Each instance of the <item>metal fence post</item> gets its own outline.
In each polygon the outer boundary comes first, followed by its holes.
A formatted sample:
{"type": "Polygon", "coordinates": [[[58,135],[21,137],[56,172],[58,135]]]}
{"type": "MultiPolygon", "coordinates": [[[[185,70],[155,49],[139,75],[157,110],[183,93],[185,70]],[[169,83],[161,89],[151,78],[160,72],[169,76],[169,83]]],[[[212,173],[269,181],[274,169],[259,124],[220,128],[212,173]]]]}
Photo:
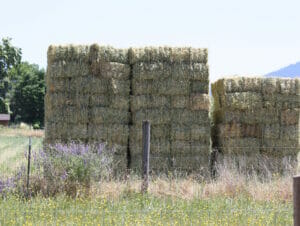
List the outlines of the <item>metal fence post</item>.
{"type": "Polygon", "coordinates": [[[300,175],[298,175],[293,177],[293,202],[294,210],[293,214],[294,220],[294,226],[300,226],[300,175]]]}
{"type": "Polygon", "coordinates": [[[143,121],[142,126],[142,145],[143,149],[142,158],[142,178],[143,180],[141,189],[142,193],[146,193],[148,191],[149,179],[149,166],[150,148],[150,122],[148,121],[143,121]]]}
{"type": "Polygon", "coordinates": [[[29,137],[29,141],[28,154],[28,158],[27,173],[27,181],[26,185],[27,193],[27,198],[29,195],[29,183],[30,169],[31,153],[31,147],[32,143],[31,141],[31,137],[29,137]]]}

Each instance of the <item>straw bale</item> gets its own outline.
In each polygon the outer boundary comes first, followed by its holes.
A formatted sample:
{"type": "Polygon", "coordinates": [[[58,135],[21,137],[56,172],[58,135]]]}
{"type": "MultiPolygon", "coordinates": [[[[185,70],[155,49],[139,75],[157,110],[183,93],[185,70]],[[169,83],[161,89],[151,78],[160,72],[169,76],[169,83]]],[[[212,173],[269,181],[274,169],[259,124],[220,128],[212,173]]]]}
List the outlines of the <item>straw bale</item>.
{"type": "Polygon", "coordinates": [[[171,77],[172,69],[173,65],[172,65],[168,63],[158,62],[153,63],[139,62],[141,63],[134,64],[132,68],[133,79],[140,80],[150,80],[148,79],[154,80],[152,79],[158,80],[162,80],[171,77]]]}
{"type": "Polygon", "coordinates": [[[260,138],[262,133],[262,129],[260,124],[243,124],[235,123],[231,123],[229,124],[218,124],[218,135],[221,137],[235,138],[244,137],[253,137],[260,138]]]}
{"type": "Polygon", "coordinates": [[[95,76],[98,76],[105,79],[112,79],[110,78],[121,80],[128,80],[130,76],[130,67],[129,65],[115,62],[107,62],[99,61],[101,62],[93,61],[90,67],[90,73],[95,76]]]}
{"type": "Polygon", "coordinates": [[[117,124],[93,124],[89,125],[89,135],[88,133],[90,139],[106,142],[109,144],[117,144],[123,146],[127,146],[128,142],[129,130],[127,125],[117,124]]]}
{"type": "Polygon", "coordinates": [[[188,95],[190,91],[190,82],[188,81],[176,81],[171,79],[167,79],[162,81],[158,80],[147,80],[141,81],[137,80],[133,80],[132,85],[132,90],[134,95],[152,94],[165,95],[188,95]]]}
{"type": "Polygon", "coordinates": [[[194,93],[204,93],[208,94],[209,88],[209,84],[208,82],[196,81],[197,80],[191,82],[191,92],[194,93]]]}
{"type": "Polygon", "coordinates": [[[47,53],[48,65],[50,65],[54,62],[63,61],[67,62],[72,61],[77,62],[81,62],[85,63],[88,62],[89,50],[89,46],[81,45],[75,45],[77,46],[71,45],[66,45],[64,46],[60,45],[58,46],[50,45],[47,53]]]}
{"type": "Polygon", "coordinates": [[[220,94],[240,92],[253,92],[260,93],[262,88],[262,79],[257,77],[238,77],[234,78],[231,78],[221,79],[216,82],[212,85],[212,90],[216,91],[216,90],[220,91],[220,94]]]}
{"type": "Polygon", "coordinates": [[[284,125],[295,125],[300,123],[300,110],[299,108],[295,108],[293,109],[289,109],[282,111],[281,112],[281,124],[284,125]]]}
{"type": "Polygon", "coordinates": [[[280,93],[280,80],[276,78],[266,78],[262,79],[262,93],[265,94],[269,94],[280,93]]]}
{"type": "Polygon", "coordinates": [[[261,148],[261,153],[262,153],[274,156],[281,157],[287,155],[296,155],[300,150],[299,142],[291,140],[273,139],[264,139],[261,148]]]}
{"type": "MultiPolygon", "coordinates": [[[[168,173],[170,170],[170,164],[171,160],[169,155],[165,155],[159,154],[161,155],[155,155],[151,154],[150,157],[150,163],[149,167],[151,175],[156,174],[161,174],[163,173],[168,174],[168,173]]],[[[135,172],[138,173],[142,172],[142,155],[141,153],[139,154],[134,154],[131,156],[131,160],[130,169],[131,169],[135,172]]]]}
{"type": "Polygon", "coordinates": [[[72,140],[85,139],[89,138],[88,137],[88,131],[87,124],[83,124],[75,123],[77,124],[71,123],[66,125],[68,129],[68,138],[72,140]]]}
{"type": "Polygon", "coordinates": [[[211,131],[210,125],[202,126],[196,125],[192,125],[191,128],[191,141],[201,141],[203,143],[208,144],[210,143],[211,131]]]}
{"type": "Polygon", "coordinates": [[[173,64],[160,62],[150,63],[141,62],[133,65],[133,78],[139,80],[144,80],[155,79],[162,80],[167,78],[171,78],[175,80],[195,80],[204,81],[208,82],[209,70],[208,66],[206,64],[198,63],[180,63],[182,64],[177,63],[173,64]]]}
{"type": "Polygon", "coordinates": [[[280,137],[280,125],[278,124],[268,124],[263,126],[263,139],[279,139],[280,137]]]}
{"type": "Polygon", "coordinates": [[[113,109],[128,110],[129,108],[129,100],[128,96],[116,95],[110,94],[112,95],[99,94],[101,95],[90,95],[89,100],[89,104],[90,106],[99,107],[108,107],[113,109]]]}
{"type": "Polygon", "coordinates": [[[210,141],[210,126],[192,125],[184,125],[172,124],[171,127],[171,140],[188,141],[200,141],[204,143],[209,143],[210,141]]]}
{"type": "Polygon", "coordinates": [[[132,114],[133,123],[137,125],[141,125],[142,121],[147,120],[151,121],[151,125],[166,124],[170,123],[171,119],[170,111],[166,109],[142,109],[137,111],[132,114]]]}
{"type": "Polygon", "coordinates": [[[242,92],[240,93],[230,93],[226,94],[225,98],[225,102],[221,104],[227,109],[237,109],[242,110],[257,109],[262,108],[262,96],[259,94],[252,92],[242,92]]]}
{"type": "Polygon", "coordinates": [[[48,81],[46,85],[47,85],[47,92],[62,92],[68,90],[69,84],[69,80],[65,78],[56,78],[54,79],[48,79],[48,81]]]}
{"type": "Polygon", "coordinates": [[[153,95],[138,95],[136,96],[131,96],[131,110],[134,112],[144,108],[169,108],[170,106],[170,102],[168,97],[167,96],[153,95]]]}
{"type": "Polygon", "coordinates": [[[273,94],[271,95],[264,95],[263,98],[264,102],[263,103],[263,107],[266,108],[276,108],[280,110],[283,109],[296,108],[300,108],[300,100],[299,96],[295,95],[274,94],[273,94]]]}
{"type": "Polygon", "coordinates": [[[188,141],[190,141],[191,137],[191,126],[187,126],[175,124],[172,124],[171,127],[171,140],[188,141]]]}
{"type": "Polygon", "coordinates": [[[235,111],[231,110],[225,111],[214,112],[215,116],[216,114],[220,122],[229,123],[242,123],[253,124],[257,124],[261,123],[266,124],[278,123],[279,121],[280,111],[276,109],[271,110],[261,109],[255,109],[257,110],[246,111],[242,112],[242,111],[235,110],[235,111]]]}
{"type": "Polygon", "coordinates": [[[190,106],[190,96],[188,95],[185,96],[181,95],[177,95],[175,96],[171,96],[171,108],[189,108],[190,106]]]}
{"type": "Polygon", "coordinates": [[[191,96],[191,109],[194,110],[209,110],[210,106],[210,98],[208,94],[195,94],[191,96]]]}
{"type": "MultiPolygon", "coordinates": [[[[161,139],[168,140],[170,136],[170,126],[168,125],[151,125],[150,135],[151,137],[151,141],[152,139],[156,140],[161,139]]],[[[140,143],[141,143],[142,139],[142,124],[137,124],[130,127],[130,139],[135,142],[140,143]]]]}
{"type": "Polygon", "coordinates": [[[182,125],[193,125],[191,124],[198,125],[209,125],[210,123],[209,116],[209,112],[205,110],[193,111],[188,110],[184,109],[173,109],[168,116],[169,117],[172,119],[172,122],[175,122],[182,125]]]}
{"type": "Polygon", "coordinates": [[[280,91],[281,94],[290,95],[295,95],[300,94],[300,79],[296,79],[298,78],[294,79],[281,79],[277,81],[279,81],[280,91]]]}
{"type": "Polygon", "coordinates": [[[123,110],[107,108],[103,107],[92,107],[90,111],[91,113],[90,123],[103,124],[111,123],[116,124],[127,124],[129,121],[129,112],[123,110]]]}
{"type": "Polygon", "coordinates": [[[63,61],[56,61],[58,62],[54,62],[50,65],[48,65],[47,70],[47,76],[52,79],[57,78],[69,78],[76,77],[85,76],[89,75],[89,65],[85,62],[67,61],[69,62],[63,61]]]}
{"type": "Polygon", "coordinates": [[[209,156],[210,150],[210,145],[197,141],[199,142],[184,141],[180,140],[176,140],[171,142],[171,150],[172,156],[181,155],[194,155],[209,156]]]}
{"type": "MultiPolygon", "coordinates": [[[[164,155],[170,154],[170,142],[169,140],[159,139],[151,139],[150,144],[150,155],[151,155],[166,154],[164,155]]],[[[136,154],[142,154],[142,141],[138,141],[131,139],[130,140],[130,151],[131,155],[136,154]]]]}
{"type": "Polygon", "coordinates": [[[254,153],[259,153],[260,149],[260,139],[258,138],[222,138],[222,137],[218,139],[220,147],[222,153],[227,154],[233,154],[231,153],[240,154],[245,154],[245,155],[254,153]]]}
{"type": "Polygon", "coordinates": [[[299,124],[297,125],[281,126],[280,129],[280,139],[283,140],[292,140],[298,142],[300,146],[300,128],[299,124]]]}
{"type": "Polygon", "coordinates": [[[119,63],[128,64],[129,63],[128,58],[128,49],[118,49],[111,46],[99,46],[98,44],[94,44],[89,47],[89,62],[91,62],[91,63],[95,61],[98,62],[115,62],[119,63]]]}
{"type": "Polygon", "coordinates": [[[198,173],[203,176],[205,177],[209,176],[209,160],[210,160],[208,155],[204,156],[198,155],[187,155],[183,154],[185,155],[178,155],[172,156],[172,169],[179,173],[181,172],[190,173],[198,173]]]}
{"type": "Polygon", "coordinates": [[[177,63],[181,63],[185,62],[187,63],[194,62],[207,64],[207,49],[197,49],[185,47],[177,47],[173,48],[169,47],[146,47],[144,48],[130,48],[128,52],[129,60],[130,64],[134,64],[140,62],[160,62],[177,63]]]}

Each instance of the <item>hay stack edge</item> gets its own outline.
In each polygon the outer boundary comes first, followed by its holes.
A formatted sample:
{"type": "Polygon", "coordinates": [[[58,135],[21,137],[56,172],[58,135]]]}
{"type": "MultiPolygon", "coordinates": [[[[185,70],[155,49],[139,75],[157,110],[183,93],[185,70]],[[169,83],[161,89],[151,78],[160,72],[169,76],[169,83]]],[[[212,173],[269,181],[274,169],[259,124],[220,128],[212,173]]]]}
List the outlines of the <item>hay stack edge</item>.
{"type": "Polygon", "coordinates": [[[240,167],[246,169],[261,169],[266,167],[275,172],[283,171],[285,167],[296,165],[297,155],[300,149],[300,129],[299,125],[300,109],[300,79],[259,78],[243,77],[232,78],[220,79],[212,85],[212,92],[214,99],[213,121],[214,123],[213,136],[214,146],[219,148],[222,154],[221,161],[228,159],[235,159],[240,167]]]}
{"type": "Polygon", "coordinates": [[[111,47],[94,44],[90,46],[50,46],[48,50],[48,63],[46,80],[47,90],[45,98],[45,139],[46,143],[81,141],[86,143],[105,142],[116,150],[115,161],[121,172],[128,167],[136,171],[141,170],[141,125],[143,120],[150,120],[152,126],[151,135],[151,168],[152,172],[189,171],[208,170],[210,146],[209,95],[208,97],[209,78],[207,62],[207,49],[160,47],[156,48],[150,47],[135,49],[118,49],[111,47]]]}

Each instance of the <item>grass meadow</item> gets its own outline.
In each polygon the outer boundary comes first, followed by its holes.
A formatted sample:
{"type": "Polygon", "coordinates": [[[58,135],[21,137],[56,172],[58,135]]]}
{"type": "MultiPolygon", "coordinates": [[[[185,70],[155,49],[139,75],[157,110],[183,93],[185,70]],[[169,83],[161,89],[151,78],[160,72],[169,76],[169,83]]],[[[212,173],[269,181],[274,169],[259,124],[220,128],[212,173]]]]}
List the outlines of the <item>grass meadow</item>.
{"type": "MultiPolygon", "coordinates": [[[[92,184],[89,194],[78,191],[76,197],[70,197],[64,194],[60,194],[54,197],[45,197],[41,195],[26,199],[15,194],[7,194],[0,197],[0,225],[292,225],[292,179],[291,175],[280,176],[275,174],[272,179],[262,180],[254,176],[247,176],[228,168],[224,168],[219,171],[219,176],[216,180],[200,181],[191,177],[181,178],[160,176],[151,178],[148,194],[140,194],[141,181],[138,175],[131,175],[122,180],[110,180],[92,184]]],[[[24,152],[28,149],[28,136],[32,136],[33,150],[37,150],[42,147],[43,131],[34,131],[26,129],[8,129],[0,128],[0,175],[11,175],[25,160],[24,152]]]]}

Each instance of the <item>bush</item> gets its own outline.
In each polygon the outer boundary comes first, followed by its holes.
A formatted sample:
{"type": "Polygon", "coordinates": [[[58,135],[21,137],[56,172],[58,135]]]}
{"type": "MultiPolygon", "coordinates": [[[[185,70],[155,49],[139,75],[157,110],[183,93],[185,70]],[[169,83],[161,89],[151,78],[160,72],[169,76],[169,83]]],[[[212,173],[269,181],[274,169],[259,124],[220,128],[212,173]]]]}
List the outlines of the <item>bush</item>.
{"type": "MultiPolygon", "coordinates": [[[[32,196],[40,193],[46,196],[53,196],[59,193],[65,193],[68,195],[73,197],[79,195],[80,191],[84,191],[84,195],[89,193],[92,182],[99,182],[110,178],[113,173],[113,157],[114,151],[107,148],[104,143],[90,145],[74,142],[67,145],[65,144],[57,144],[50,146],[48,146],[38,152],[33,154],[32,170],[30,178],[30,192],[32,196]]],[[[0,181],[0,194],[9,191],[21,194],[21,195],[26,194],[26,169],[23,165],[15,176],[15,177],[0,181]]]]}

